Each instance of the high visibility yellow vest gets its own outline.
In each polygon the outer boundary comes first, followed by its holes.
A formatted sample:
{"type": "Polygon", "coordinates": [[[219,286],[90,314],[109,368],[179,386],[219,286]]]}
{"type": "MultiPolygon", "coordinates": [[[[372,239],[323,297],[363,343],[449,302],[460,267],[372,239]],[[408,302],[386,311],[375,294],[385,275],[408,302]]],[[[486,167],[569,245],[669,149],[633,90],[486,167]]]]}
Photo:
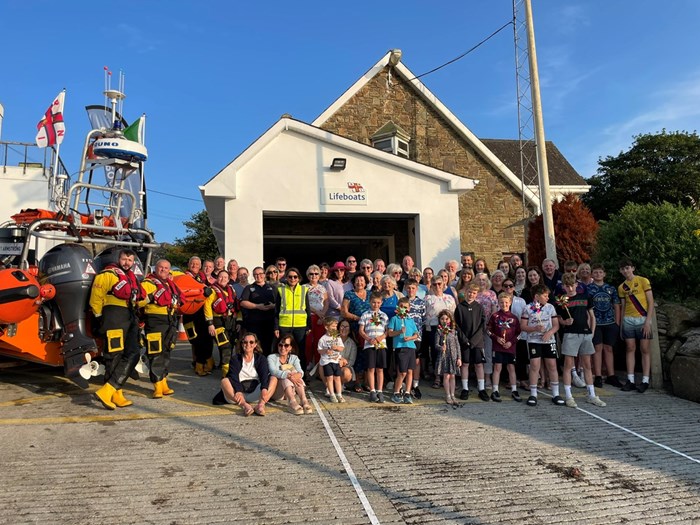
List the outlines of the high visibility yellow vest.
{"type": "Polygon", "coordinates": [[[302,285],[297,285],[293,291],[288,285],[283,285],[278,290],[281,298],[279,320],[279,326],[287,328],[293,327],[298,328],[305,327],[307,322],[306,303],[307,287],[302,285]]]}

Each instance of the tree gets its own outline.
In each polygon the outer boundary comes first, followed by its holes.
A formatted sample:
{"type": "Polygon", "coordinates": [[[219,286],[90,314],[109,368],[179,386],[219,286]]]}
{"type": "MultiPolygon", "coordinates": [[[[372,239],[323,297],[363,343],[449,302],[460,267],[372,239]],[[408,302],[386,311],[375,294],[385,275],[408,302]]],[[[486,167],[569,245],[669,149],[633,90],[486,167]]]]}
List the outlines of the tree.
{"type": "MultiPolygon", "coordinates": [[[[553,203],[552,208],[556,244],[557,258],[562,263],[567,260],[573,260],[580,263],[591,260],[596,241],[598,225],[590,210],[574,194],[567,194],[561,201],[553,203]]],[[[540,266],[546,255],[546,250],[544,238],[543,218],[540,214],[529,224],[527,244],[528,256],[528,264],[540,266]]]]}
{"type": "Polygon", "coordinates": [[[700,237],[696,232],[700,227],[700,214],[694,210],[678,205],[666,203],[660,205],[628,203],[620,212],[601,224],[596,252],[596,259],[605,265],[613,281],[620,281],[619,275],[615,278],[619,261],[623,258],[629,258],[635,263],[636,273],[649,278],[655,291],[668,298],[683,298],[689,295],[696,296],[700,286],[700,237]]]}
{"type": "Polygon", "coordinates": [[[589,179],[591,189],[582,199],[597,219],[602,220],[621,210],[627,202],[660,204],[665,201],[675,204],[695,206],[700,202],[700,138],[696,133],[678,132],[667,133],[665,130],[657,134],[637,135],[631,148],[615,157],[609,156],[604,160],[600,160],[597,174],[589,179]]]}
{"type": "Polygon", "coordinates": [[[195,254],[204,260],[207,259],[213,259],[218,256],[219,250],[205,209],[192,215],[190,220],[182,222],[187,232],[183,239],[177,238],[173,244],[163,247],[157,254],[157,258],[165,258],[169,260],[173,266],[186,267],[188,259],[195,254]]]}

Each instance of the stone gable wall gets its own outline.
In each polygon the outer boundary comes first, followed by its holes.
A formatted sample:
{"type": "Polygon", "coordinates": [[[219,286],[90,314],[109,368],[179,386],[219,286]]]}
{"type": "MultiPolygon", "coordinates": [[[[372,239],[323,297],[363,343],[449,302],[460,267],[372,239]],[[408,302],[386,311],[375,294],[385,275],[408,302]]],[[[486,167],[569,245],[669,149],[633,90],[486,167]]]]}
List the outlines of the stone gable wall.
{"type": "Polygon", "coordinates": [[[473,251],[479,256],[485,257],[490,267],[494,267],[504,253],[525,252],[525,235],[523,225],[519,222],[522,218],[522,202],[519,192],[508,183],[462,139],[454,129],[408,85],[402,84],[396,76],[392,75],[392,85],[388,84],[387,68],[368,83],[322,125],[323,129],[371,146],[371,136],[390,119],[411,136],[410,149],[411,160],[460,176],[476,179],[479,183],[474,190],[468,191],[459,197],[460,217],[460,243],[462,251],[473,251]]]}

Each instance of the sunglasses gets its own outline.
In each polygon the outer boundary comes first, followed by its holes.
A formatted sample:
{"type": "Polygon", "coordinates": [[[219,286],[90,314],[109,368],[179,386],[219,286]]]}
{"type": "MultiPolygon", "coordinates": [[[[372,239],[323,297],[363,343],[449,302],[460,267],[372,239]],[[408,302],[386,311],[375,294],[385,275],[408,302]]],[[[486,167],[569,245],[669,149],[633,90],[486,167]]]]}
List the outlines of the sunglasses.
{"type": "Polygon", "coordinates": [[[320,275],[319,272],[311,272],[307,275],[310,276],[315,276],[320,275]]]}
{"type": "Polygon", "coordinates": [[[514,285],[512,284],[504,284],[503,287],[506,288],[514,288],[514,285]]]}
{"type": "Polygon", "coordinates": [[[267,272],[266,275],[270,275],[277,274],[279,273],[276,271],[269,271],[271,272],[267,272]]]}
{"type": "Polygon", "coordinates": [[[244,340],[243,342],[242,340],[242,345],[254,345],[257,343],[253,340],[244,340]]]}
{"type": "Polygon", "coordinates": [[[279,342],[278,347],[283,348],[291,348],[291,344],[287,343],[280,343],[279,342]]]}
{"type": "Polygon", "coordinates": [[[287,279],[289,280],[290,279],[296,279],[300,278],[296,275],[287,275],[287,279]]]}

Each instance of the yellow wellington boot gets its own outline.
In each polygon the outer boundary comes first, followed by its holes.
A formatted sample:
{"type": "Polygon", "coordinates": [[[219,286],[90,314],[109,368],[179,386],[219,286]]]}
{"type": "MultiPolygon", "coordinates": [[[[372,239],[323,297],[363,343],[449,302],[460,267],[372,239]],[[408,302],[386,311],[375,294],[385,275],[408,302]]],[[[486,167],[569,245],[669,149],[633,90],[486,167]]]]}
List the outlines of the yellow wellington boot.
{"type": "Polygon", "coordinates": [[[114,393],[112,397],[112,401],[116,406],[121,408],[123,407],[127,407],[133,404],[133,402],[129,400],[124,397],[122,389],[117,389],[114,393]]]}
{"type": "Polygon", "coordinates": [[[163,397],[163,388],[162,381],[158,381],[153,384],[154,387],[154,391],[151,398],[158,399],[163,397]]]}
{"type": "Polygon", "coordinates": [[[170,395],[174,394],[174,390],[168,386],[167,382],[167,378],[165,378],[161,381],[162,391],[163,395],[170,395]]]}
{"type": "Polygon", "coordinates": [[[196,363],[195,369],[195,373],[199,376],[205,376],[209,374],[205,370],[204,365],[200,363],[196,363]]]}
{"type": "Polygon", "coordinates": [[[214,368],[214,360],[213,358],[209,358],[204,365],[204,368],[205,372],[210,373],[214,368]]]}
{"type": "Polygon", "coordinates": [[[222,364],[221,367],[222,374],[222,378],[224,378],[227,376],[229,369],[230,364],[222,364]]]}
{"type": "Polygon", "coordinates": [[[117,391],[113,386],[107,383],[95,392],[95,396],[102,404],[106,409],[113,410],[117,407],[112,401],[113,394],[117,391]]]}

